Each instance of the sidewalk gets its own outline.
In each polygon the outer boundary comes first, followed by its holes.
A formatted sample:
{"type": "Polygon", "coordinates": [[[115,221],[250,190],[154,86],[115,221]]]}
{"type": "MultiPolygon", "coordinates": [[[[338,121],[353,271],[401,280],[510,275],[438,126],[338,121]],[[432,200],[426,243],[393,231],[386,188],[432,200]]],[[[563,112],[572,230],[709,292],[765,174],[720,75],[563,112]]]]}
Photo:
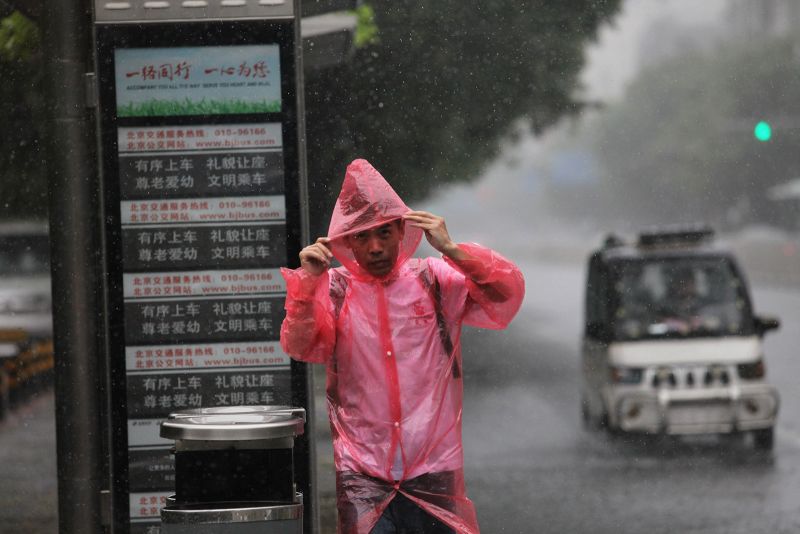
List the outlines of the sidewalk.
{"type": "Polygon", "coordinates": [[[0,533],[53,534],[57,532],[57,487],[54,396],[52,389],[40,393],[13,410],[0,424],[0,511],[0,533]]]}
{"type": "Polygon", "coordinates": [[[336,520],[335,475],[333,461],[333,452],[329,422],[327,412],[325,388],[325,365],[313,365],[312,370],[314,374],[314,406],[317,460],[317,478],[318,484],[317,493],[319,505],[319,534],[336,534],[336,520]]]}
{"type": "MultiPolygon", "coordinates": [[[[58,528],[57,517],[57,489],[54,392],[50,389],[23,403],[0,422],[0,534],[55,534],[58,528]]],[[[335,480],[331,439],[325,401],[325,366],[314,366],[315,380],[315,405],[318,466],[318,494],[320,506],[320,525],[319,534],[336,534],[335,480]]]]}

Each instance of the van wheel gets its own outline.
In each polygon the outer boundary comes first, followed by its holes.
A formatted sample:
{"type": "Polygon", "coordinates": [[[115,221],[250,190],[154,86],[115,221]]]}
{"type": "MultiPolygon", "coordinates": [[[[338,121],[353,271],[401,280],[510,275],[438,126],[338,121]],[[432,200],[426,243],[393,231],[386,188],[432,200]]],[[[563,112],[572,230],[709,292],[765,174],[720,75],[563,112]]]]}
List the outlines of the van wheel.
{"type": "Polygon", "coordinates": [[[607,417],[604,415],[599,418],[592,416],[586,397],[581,397],[581,416],[584,429],[591,431],[598,431],[604,429],[607,423],[607,417]]]}
{"type": "Polygon", "coordinates": [[[616,427],[612,427],[610,423],[608,414],[604,412],[600,419],[599,424],[600,428],[605,430],[613,434],[617,429],[616,427]]]}
{"type": "Polygon", "coordinates": [[[753,442],[756,449],[762,451],[771,451],[774,446],[774,427],[753,431],[753,442]]]}
{"type": "Polygon", "coordinates": [[[610,422],[608,414],[604,412],[601,422],[602,427],[605,431],[608,436],[615,439],[623,437],[631,435],[618,426],[613,426],[610,422]]]}

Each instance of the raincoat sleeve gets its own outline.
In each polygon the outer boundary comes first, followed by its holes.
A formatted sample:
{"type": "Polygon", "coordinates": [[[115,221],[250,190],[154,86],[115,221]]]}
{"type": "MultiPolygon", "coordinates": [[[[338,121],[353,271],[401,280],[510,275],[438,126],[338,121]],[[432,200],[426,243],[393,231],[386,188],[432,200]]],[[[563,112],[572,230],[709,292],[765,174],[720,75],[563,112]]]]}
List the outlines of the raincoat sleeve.
{"type": "Polygon", "coordinates": [[[444,257],[444,261],[464,276],[468,293],[464,313],[462,317],[465,324],[482,328],[499,329],[505,328],[515,316],[521,305],[525,290],[524,278],[518,267],[512,262],[493,250],[472,243],[458,245],[470,258],[457,261],[444,257]]]}
{"type": "Polygon", "coordinates": [[[286,315],[281,327],[280,342],[284,351],[295,359],[311,363],[326,363],[333,351],[336,341],[336,332],[333,305],[328,294],[329,276],[327,272],[317,276],[312,275],[302,268],[293,270],[282,268],[281,272],[286,282],[287,293],[285,305],[286,315]]]}

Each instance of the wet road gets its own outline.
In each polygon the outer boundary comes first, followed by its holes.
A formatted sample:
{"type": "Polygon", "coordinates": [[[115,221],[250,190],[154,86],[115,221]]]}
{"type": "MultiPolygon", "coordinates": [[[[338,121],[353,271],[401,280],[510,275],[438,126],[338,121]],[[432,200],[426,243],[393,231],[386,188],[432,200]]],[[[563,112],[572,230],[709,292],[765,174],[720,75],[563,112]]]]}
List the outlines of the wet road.
{"type": "Polygon", "coordinates": [[[57,497],[54,396],[52,391],[43,391],[22,404],[0,422],[0,534],[48,534],[57,532],[57,497]]]}
{"type": "Polygon", "coordinates": [[[464,432],[468,493],[476,503],[481,528],[486,532],[521,533],[539,532],[648,533],[700,532],[709,533],[797,532],[800,528],[800,396],[794,384],[800,372],[796,348],[800,343],[797,317],[800,312],[800,293],[763,289],[755,292],[756,311],[782,316],[785,326],[766,340],[768,376],[778,386],[783,400],[774,454],[756,454],[747,440],[711,438],[630,440],[582,429],[579,414],[579,344],[583,274],[580,263],[521,263],[529,286],[524,308],[508,331],[501,333],[473,330],[464,335],[465,399],[464,432]]]}
{"type": "MultiPolygon", "coordinates": [[[[475,502],[484,533],[696,533],[800,532],[800,391],[795,384],[800,372],[800,291],[759,288],[754,292],[756,311],[781,317],[784,324],[778,332],[768,336],[765,347],[770,381],[777,385],[783,398],[774,454],[756,454],[747,441],[709,439],[629,441],[582,429],[579,414],[579,345],[583,275],[581,263],[585,251],[565,253],[541,246],[527,256],[497,247],[516,259],[525,272],[528,290],[524,307],[507,332],[467,330],[463,337],[465,394],[464,431],[468,493],[475,502]]],[[[51,533],[56,531],[55,447],[52,394],[44,393],[0,425],[0,533],[51,533]]],[[[320,478],[323,502],[324,534],[333,532],[333,483],[328,436],[320,435],[320,478]]]]}

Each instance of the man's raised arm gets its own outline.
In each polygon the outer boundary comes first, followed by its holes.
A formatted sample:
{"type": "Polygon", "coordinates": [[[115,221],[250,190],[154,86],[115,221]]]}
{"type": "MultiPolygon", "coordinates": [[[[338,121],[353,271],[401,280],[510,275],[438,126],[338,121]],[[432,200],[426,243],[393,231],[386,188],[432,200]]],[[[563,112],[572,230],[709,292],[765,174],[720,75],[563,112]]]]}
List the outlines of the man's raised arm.
{"type": "Polygon", "coordinates": [[[299,254],[301,267],[294,270],[280,269],[286,281],[287,293],[285,306],[286,316],[281,326],[280,339],[281,345],[285,352],[296,359],[313,363],[325,363],[333,351],[336,339],[335,323],[328,293],[328,270],[332,256],[327,238],[318,238],[315,243],[304,248],[299,254]]]}
{"type": "Polygon", "coordinates": [[[465,276],[470,301],[464,315],[464,323],[487,328],[503,328],[508,325],[518,311],[524,297],[525,285],[522,273],[514,263],[488,248],[475,244],[457,244],[450,237],[443,218],[424,211],[411,211],[403,216],[408,224],[423,229],[429,244],[443,255],[445,261],[465,276]]]}

